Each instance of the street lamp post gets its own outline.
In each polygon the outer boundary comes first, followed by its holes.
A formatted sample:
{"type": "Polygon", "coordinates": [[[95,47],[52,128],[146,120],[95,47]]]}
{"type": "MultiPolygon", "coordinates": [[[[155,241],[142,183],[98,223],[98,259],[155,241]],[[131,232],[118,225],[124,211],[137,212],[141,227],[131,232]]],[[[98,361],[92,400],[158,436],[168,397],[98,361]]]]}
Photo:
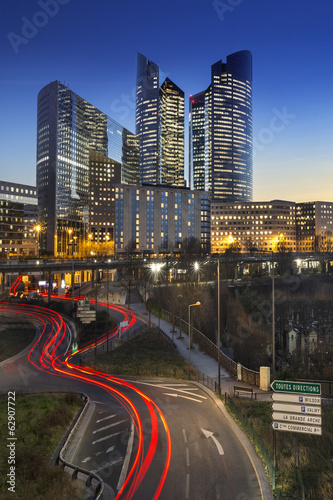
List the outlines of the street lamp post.
{"type": "Polygon", "coordinates": [[[254,252],[270,253],[271,255],[271,267],[272,289],[272,378],[274,381],[275,377],[276,366],[275,361],[275,287],[274,256],[274,252],[270,250],[260,250],[256,247],[249,248],[250,252],[256,251],[254,252]]]}
{"type": "Polygon", "coordinates": [[[221,370],[220,363],[220,352],[221,332],[221,321],[220,314],[221,316],[220,305],[220,258],[218,258],[217,276],[218,288],[218,394],[220,395],[221,391],[220,382],[220,368],[221,370]]]}
{"type": "Polygon", "coordinates": [[[180,294],[178,295],[179,303],[179,339],[182,339],[181,324],[181,301],[182,295],[180,294]]]}
{"type": "Polygon", "coordinates": [[[42,228],[40,224],[37,224],[34,228],[37,233],[37,248],[38,258],[40,258],[40,233],[42,228]]]}
{"type": "Polygon", "coordinates": [[[189,354],[189,379],[191,379],[191,374],[190,369],[191,371],[190,364],[190,353],[192,344],[191,339],[191,307],[198,306],[202,304],[198,301],[197,302],[188,306],[188,321],[189,329],[188,333],[189,339],[189,344],[188,348],[189,354]]]}
{"type": "Polygon", "coordinates": [[[160,330],[160,287],[159,274],[163,265],[164,264],[156,263],[155,265],[155,263],[151,265],[151,269],[155,276],[155,279],[158,283],[158,329],[160,330]]]}

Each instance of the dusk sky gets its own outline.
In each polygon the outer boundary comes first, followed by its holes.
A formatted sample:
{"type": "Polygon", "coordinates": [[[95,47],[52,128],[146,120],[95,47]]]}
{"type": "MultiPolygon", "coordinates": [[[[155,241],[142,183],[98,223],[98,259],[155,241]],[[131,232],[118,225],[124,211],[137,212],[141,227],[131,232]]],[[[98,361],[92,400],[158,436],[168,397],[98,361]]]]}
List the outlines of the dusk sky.
{"type": "Polygon", "coordinates": [[[40,89],[52,81],[59,80],[79,95],[135,133],[135,94],[136,52],[141,52],[156,63],[185,92],[187,129],[189,96],[207,88],[210,82],[210,66],[221,58],[225,63],[227,55],[240,50],[250,50],[253,56],[254,200],[283,199],[297,201],[323,200],[333,202],[333,2],[329,0],[281,0],[277,1],[259,0],[167,0],[126,1],[108,0],[3,0],[1,7],[1,68],[0,89],[1,103],[0,180],[36,185],[36,130],[37,96],[40,89]]]}

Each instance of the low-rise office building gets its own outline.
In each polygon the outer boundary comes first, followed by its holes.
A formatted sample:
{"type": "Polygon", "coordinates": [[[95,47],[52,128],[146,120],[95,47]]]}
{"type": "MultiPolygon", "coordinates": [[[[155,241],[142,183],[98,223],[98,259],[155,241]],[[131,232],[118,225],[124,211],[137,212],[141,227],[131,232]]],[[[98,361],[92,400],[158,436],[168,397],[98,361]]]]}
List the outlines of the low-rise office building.
{"type": "Polygon", "coordinates": [[[140,186],[117,185],[115,194],[116,212],[115,253],[125,252],[127,248],[139,252],[148,252],[153,254],[164,253],[179,253],[183,251],[185,242],[193,238],[200,240],[202,248],[209,247],[210,233],[210,197],[207,192],[163,186],[144,185],[140,186]]]}
{"type": "Polygon", "coordinates": [[[224,253],[230,246],[240,252],[248,252],[251,247],[255,247],[261,250],[270,251],[277,251],[282,248],[292,252],[296,252],[296,205],[294,202],[278,200],[273,201],[247,202],[222,202],[216,201],[211,203],[211,253],[224,253]]]}
{"type": "Polygon", "coordinates": [[[316,201],[312,202],[297,203],[296,208],[296,222],[297,244],[297,251],[310,253],[315,252],[333,252],[333,202],[316,201]]]}
{"type": "Polygon", "coordinates": [[[15,258],[33,255],[37,255],[38,235],[35,229],[37,218],[37,198],[36,187],[10,182],[0,181],[0,259],[15,258]]]}

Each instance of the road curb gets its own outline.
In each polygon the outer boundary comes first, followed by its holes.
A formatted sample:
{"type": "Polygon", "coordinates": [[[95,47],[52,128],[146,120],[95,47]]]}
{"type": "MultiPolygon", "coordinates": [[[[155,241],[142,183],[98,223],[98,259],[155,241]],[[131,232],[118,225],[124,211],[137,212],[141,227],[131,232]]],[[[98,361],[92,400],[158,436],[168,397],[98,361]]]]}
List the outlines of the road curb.
{"type": "Polygon", "coordinates": [[[270,482],[268,477],[265,472],[265,468],[257,454],[252,443],[248,437],[237,424],[227,411],[223,402],[209,389],[199,382],[192,381],[193,383],[202,389],[214,402],[226,419],[229,426],[240,442],[247,454],[252,464],[257,477],[261,492],[262,500],[274,500],[270,482]]]}

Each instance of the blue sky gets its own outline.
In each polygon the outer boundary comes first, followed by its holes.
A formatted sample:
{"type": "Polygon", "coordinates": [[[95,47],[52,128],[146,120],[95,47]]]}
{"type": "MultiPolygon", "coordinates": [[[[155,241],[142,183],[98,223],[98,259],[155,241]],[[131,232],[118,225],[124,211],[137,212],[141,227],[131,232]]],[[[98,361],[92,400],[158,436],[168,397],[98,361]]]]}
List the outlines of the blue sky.
{"type": "Polygon", "coordinates": [[[285,199],[297,201],[318,200],[333,201],[333,60],[333,2],[326,0],[317,3],[312,0],[167,0],[126,1],[110,0],[2,0],[0,21],[1,49],[0,95],[1,99],[0,179],[35,185],[36,129],[37,92],[51,81],[58,80],[68,85],[71,89],[130,130],[135,132],[135,79],[136,51],[140,52],[157,63],[170,78],[185,91],[187,107],[188,96],[204,89],[210,84],[210,67],[215,62],[238,50],[250,50],[253,55],[253,106],[255,151],[254,168],[254,200],[285,199]]]}

